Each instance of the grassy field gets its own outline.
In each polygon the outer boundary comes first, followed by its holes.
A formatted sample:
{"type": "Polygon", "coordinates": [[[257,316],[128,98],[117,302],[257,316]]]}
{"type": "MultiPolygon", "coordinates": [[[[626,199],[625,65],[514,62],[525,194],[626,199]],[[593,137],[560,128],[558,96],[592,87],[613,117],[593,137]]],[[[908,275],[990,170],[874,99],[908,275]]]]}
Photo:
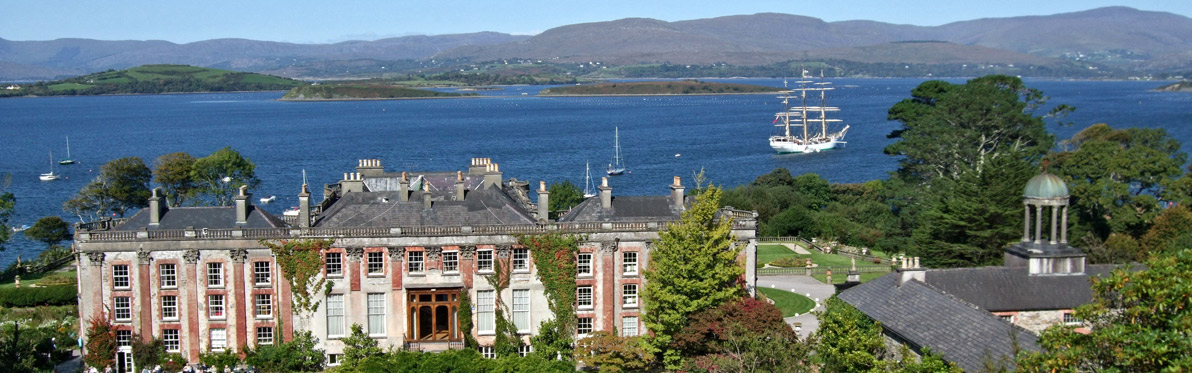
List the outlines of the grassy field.
{"type": "MultiPolygon", "coordinates": [[[[876,278],[889,274],[887,273],[860,273],[860,279],[862,283],[864,283],[876,278]]],[[[834,271],[832,278],[832,284],[840,284],[845,282],[847,278],[847,272],[842,272],[838,273],[834,271]]],[[[827,283],[826,276],[822,274],[818,274],[811,276],[821,282],[827,283]]]]}
{"type": "Polygon", "coordinates": [[[783,257],[801,257],[792,250],[780,244],[759,244],[757,248],[757,266],[762,267],[766,264],[783,257]]]}
{"type": "Polygon", "coordinates": [[[758,287],[759,291],[768,298],[774,301],[775,306],[781,310],[784,318],[806,313],[815,307],[815,302],[811,299],[801,295],[781,290],[769,288],[758,287]]]}
{"type": "MultiPolygon", "coordinates": [[[[68,271],[52,271],[47,273],[35,274],[29,274],[22,276],[21,281],[22,286],[27,286],[32,284],[47,285],[52,285],[73,284],[77,283],[77,274],[76,270],[72,269],[68,271]]],[[[4,283],[0,284],[0,288],[11,288],[15,286],[15,282],[11,280],[4,283]]]]}

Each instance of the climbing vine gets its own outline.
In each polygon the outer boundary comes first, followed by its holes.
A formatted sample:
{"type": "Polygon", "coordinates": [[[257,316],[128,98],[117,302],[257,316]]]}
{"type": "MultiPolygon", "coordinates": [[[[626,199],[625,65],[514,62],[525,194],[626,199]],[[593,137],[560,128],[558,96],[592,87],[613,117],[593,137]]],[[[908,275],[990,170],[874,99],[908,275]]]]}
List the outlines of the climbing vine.
{"type": "Polygon", "coordinates": [[[465,346],[470,349],[475,349],[479,346],[472,334],[473,330],[472,311],[471,309],[472,305],[468,291],[465,289],[460,291],[459,298],[459,305],[457,311],[457,320],[459,320],[459,327],[463,334],[465,346]]]}
{"type": "Polygon", "coordinates": [[[513,321],[508,317],[507,306],[503,301],[501,295],[508,286],[510,275],[502,260],[495,260],[494,265],[494,273],[482,276],[495,288],[494,310],[495,332],[493,351],[498,357],[515,356],[523,343],[521,339],[517,334],[517,329],[513,321]]]}
{"type": "Polygon", "coordinates": [[[547,358],[555,358],[559,356],[571,356],[573,339],[576,307],[576,284],[575,280],[577,273],[576,259],[579,243],[585,239],[581,236],[552,233],[550,234],[518,236],[519,244],[529,249],[533,259],[539,281],[543,284],[544,290],[553,318],[540,324],[539,333],[531,339],[535,352],[547,358]]]}
{"type": "Polygon", "coordinates": [[[275,256],[275,260],[282,273],[283,278],[289,283],[293,297],[293,303],[297,311],[314,312],[318,308],[319,302],[314,300],[316,292],[322,290],[326,281],[320,274],[324,265],[324,252],[334,244],[334,239],[304,239],[302,240],[282,240],[275,242],[264,240],[259,241],[261,245],[269,248],[275,256]]]}

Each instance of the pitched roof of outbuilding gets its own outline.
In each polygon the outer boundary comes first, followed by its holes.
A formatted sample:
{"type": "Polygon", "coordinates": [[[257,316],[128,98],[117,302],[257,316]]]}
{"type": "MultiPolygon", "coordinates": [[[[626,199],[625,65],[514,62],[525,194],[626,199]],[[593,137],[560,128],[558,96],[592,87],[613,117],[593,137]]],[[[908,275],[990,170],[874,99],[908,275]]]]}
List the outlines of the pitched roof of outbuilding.
{"type": "Polygon", "coordinates": [[[928,270],[925,276],[926,282],[933,287],[991,312],[1007,311],[1059,310],[1072,309],[1092,301],[1091,277],[1108,275],[1117,265],[1086,265],[1084,274],[1076,275],[1028,275],[1028,267],[994,267],[946,269],[928,270]]]}
{"type": "Polygon", "coordinates": [[[1004,358],[1014,361],[1014,342],[1023,350],[1038,350],[1037,337],[1027,330],[1017,327],[974,305],[917,280],[912,280],[898,286],[899,274],[895,273],[875,279],[842,292],[839,297],[873,319],[881,323],[885,331],[920,352],[924,346],[967,371],[979,371],[988,358],[996,362],[1004,358]]]}
{"type": "Polygon", "coordinates": [[[288,226],[283,220],[263,210],[250,205],[246,224],[236,224],[236,208],[232,206],[176,207],[165,209],[157,226],[148,225],[150,212],[148,208],[143,208],[122,224],[114,228],[114,230],[131,231],[146,229],[150,230],[167,229],[184,229],[191,227],[198,229],[206,228],[212,229],[251,228],[272,228],[288,226]]]}

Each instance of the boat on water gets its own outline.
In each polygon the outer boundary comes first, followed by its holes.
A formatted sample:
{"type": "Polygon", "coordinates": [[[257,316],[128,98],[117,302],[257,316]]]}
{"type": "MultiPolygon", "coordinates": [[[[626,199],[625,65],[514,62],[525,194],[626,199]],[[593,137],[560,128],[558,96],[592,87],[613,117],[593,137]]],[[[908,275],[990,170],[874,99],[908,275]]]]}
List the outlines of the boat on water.
{"type": "Polygon", "coordinates": [[[593,191],[592,186],[590,172],[590,165],[586,161],[585,168],[585,188],[583,194],[583,198],[592,198],[598,195],[593,191]]]}
{"type": "Polygon", "coordinates": [[[624,165],[621,155],[621,149],[619,143],[619,128],[615,127],[614,148],[614,155],[613,162],[609,164],[606,171],[608,175],[612,176],[615,175],[621,175],[625,173],[627,169],[624,165]]]}
{"type": "Polygon", "coordinates": [[[838,107],[827,106],[826,92],[833,89],[830,82],[824,82],[822,76],[819,82],[811,81],[804,70],[801,80],[797,81],[798,87],[786,90],[781,98],[783,103],[783,111],[776,114],[774,121],[775,126],[781,128],[780,134],[771,136],[769,140],[770,147],[779,153],[811,153],[844,147],[846,143],[843,139],[849,128],[847,124],[837,131],[831,133],[830,124],[842,122],[842,120],[829,118],[827,113],[841,111],[838,107]],[[809,92],[813,101],[817,91],[819,103],[808,104],[809,92]],[[800,129],[792,132],[792,127],[800,129]],[[796,101],[792,107],[792,100],[796,101]]]}
{"type": "Polygon", "coordinates": [[[267,204],[273,202],[277,199],[276,196],[271,195],[267,197],[263,197],[259,199],[260,203],[265,204],[267,204]]]}
{"type": "Polygon", "coordinates": [[[43,181],[49,181],[58,180],[60,177],[60,175],[56,174],[53,167],[54,162],[51,150],[49,157],[50,161],[50,172],[39,175],[39,179],[43,181]]]}
{"type": "Polygon", "coordinates": [[[59,161],[58,160],[58,164],[63,165],[69,165],[77,163],[76,161],[71,158],[70,153],[69,141],[69,137],[67,135],[66,140],[66,146],[67,154],[66,158],[59,161]]]}
{"type": "Polygon", "coordinates": [[[30,228],[30,226],[26,224],[25,224],[18,227],[13,227],[11,228],[12,232],[17,233],[22,232],[30,228]]]}

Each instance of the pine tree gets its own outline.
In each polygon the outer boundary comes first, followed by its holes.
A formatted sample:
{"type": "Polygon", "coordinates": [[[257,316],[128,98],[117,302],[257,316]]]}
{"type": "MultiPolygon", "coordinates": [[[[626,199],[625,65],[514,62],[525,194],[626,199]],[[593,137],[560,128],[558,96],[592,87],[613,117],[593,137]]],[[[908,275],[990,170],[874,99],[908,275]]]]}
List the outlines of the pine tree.
{"type": "Polygon", "coordinates": [[[646,283],[643,296],[647,309],[642,320],[654,334],[653,346],[663,351],[663,357],[668,369],[677,369],[681,363],[679,351],[670,347],[674,335],[686,326],[691,315],[741,297],[743,291],[737,282],[745,270],[737,260],[739,249],[733,246],[732,225],[731,219],[721,218],[716,215],[721,194],[720,188],[711,187],[696,197],[696,202],[683,213],[679,222],[672,223],[662,233],[656,246],[650,253],[650,265],[644,272],[646,283]]]}

